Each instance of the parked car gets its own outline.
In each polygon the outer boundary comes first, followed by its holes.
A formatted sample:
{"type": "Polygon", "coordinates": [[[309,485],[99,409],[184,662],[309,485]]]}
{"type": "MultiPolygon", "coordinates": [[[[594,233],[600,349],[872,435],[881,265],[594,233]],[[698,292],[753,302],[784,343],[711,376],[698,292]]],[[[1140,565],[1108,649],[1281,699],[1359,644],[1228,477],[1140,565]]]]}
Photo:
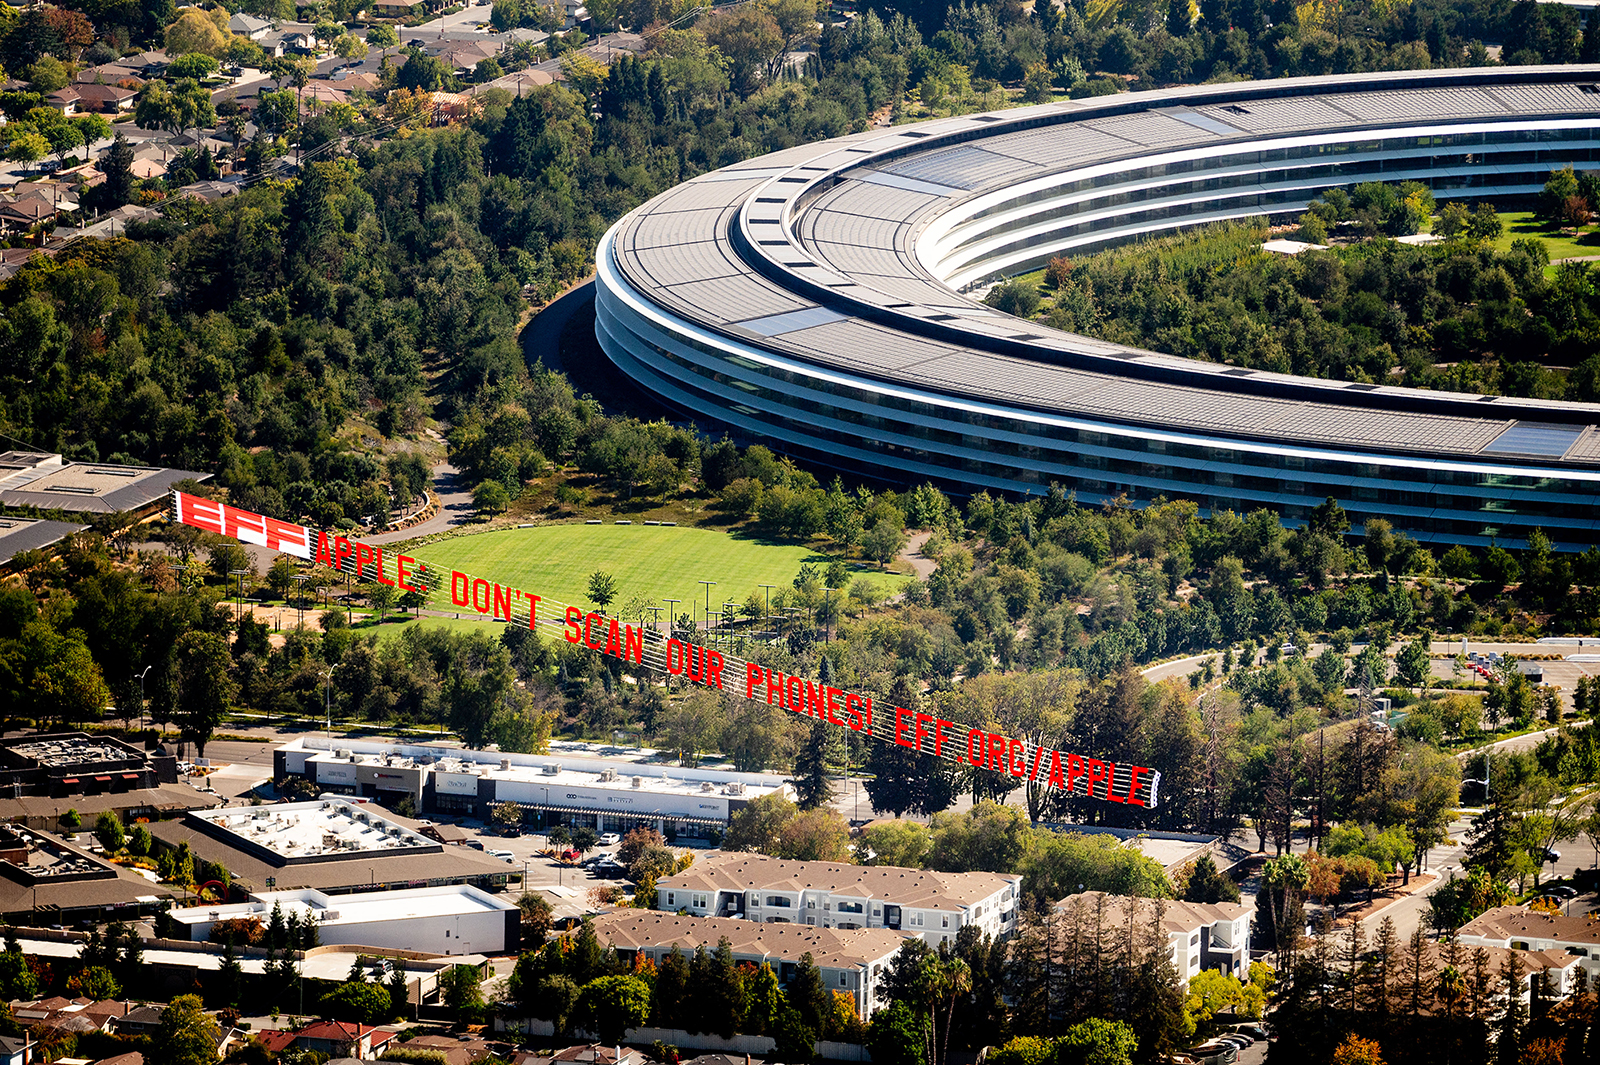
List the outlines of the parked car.
{"type": "Polygon", "coordinates": [[[1234,1025],[1234,1031],[1251,1036],[1257,1040],[1266,1040],[1270,1038],[1265,1027],[1258,1023],[1247,1023],[1234,1025]]]}
{"type": "Polygon", "coordinates": [[[621,842],[621,838],[619,834],[613,832],[609,832],[600,835],[598,839],[599,845],[606,846],[616,845],[621,842]]]}
{"type": "Polygon", "coordinates": [[[464,846],[481,851],[485,851],[486,847],[482,841],[478,839],[469,839],[464,842],[464,846]]]}
{"type": "Polygon", "coordinates": [[[516,860],[514,855],[511,851],[505,850],[487,850],[486,854],[491,857],[497,858],[503,861],[512,862],[516,860]]]}

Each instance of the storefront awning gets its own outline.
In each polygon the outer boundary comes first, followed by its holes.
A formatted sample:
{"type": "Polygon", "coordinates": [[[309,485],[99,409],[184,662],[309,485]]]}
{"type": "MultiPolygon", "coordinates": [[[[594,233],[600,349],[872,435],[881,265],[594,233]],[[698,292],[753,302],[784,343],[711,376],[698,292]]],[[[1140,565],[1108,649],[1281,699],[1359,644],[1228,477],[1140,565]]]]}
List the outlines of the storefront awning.
{"type": "Polygon", "coordinates": [[[140,779],[138,774],[130,773],[125,773],[121,775],[123,780],[136,780],[140,779]]]}
{"type": "Polygon", "coordinates": [[[93,778],[97,782],[104,782],[109,783],[112,778],[108,775],[98,775],[93,778]]]}
{"type": "Polygon", "coordinates": [[[71,785],[76,785],[80,784],[80,780],[77,778],[66,778],[61,781],[62,784],[71,785]]]}
{"type": "Polygon", "coordinates": [[[616,808],[544,802],[517,802],[518,806],[526,810],[597,815],[644,820],[660,819],[677,823],[710,826],[723,826],[727,824],[725,819],[700,817],[655,810],[634,809],[620,810],[616,808]]]}

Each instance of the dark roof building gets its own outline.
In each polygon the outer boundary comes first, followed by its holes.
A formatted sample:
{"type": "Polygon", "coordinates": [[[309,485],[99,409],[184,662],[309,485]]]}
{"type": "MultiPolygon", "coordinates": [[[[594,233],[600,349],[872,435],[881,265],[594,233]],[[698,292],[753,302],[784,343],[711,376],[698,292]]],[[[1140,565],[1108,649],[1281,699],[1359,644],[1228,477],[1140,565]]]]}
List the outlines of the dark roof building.
{"type": "MultiPolygon", "coordinates": [[[[203,481],[211,479],[209,473],[100,463],[66,462],[61,455],[15,451],[0,453],[0,504],[73,512],[108,513],[137,510],[166,499],[175,484],[186,480],[203,481]]],[[[0,206],[0,218],[19,224],[32,224],[54,211],[15,217],[9,212],[32,209],[27,205],[48,204],[35,197],[0,206]]]]}
{"type": "Polygon", "coordinates": [[[166,888],[55,836],[36,831],[0,830],[0,882],[0,923],[29,925],[70,924],[83,920],[132,920],[154,911],[172,895],[166,888]]]}
{"type": "Polygon", "coordinates": [[[87,526],[64,522],[0,516],[0,565],[8,562],[18,554],[32,550],[42,550],[77,532],[84,530],[87,526]]]}

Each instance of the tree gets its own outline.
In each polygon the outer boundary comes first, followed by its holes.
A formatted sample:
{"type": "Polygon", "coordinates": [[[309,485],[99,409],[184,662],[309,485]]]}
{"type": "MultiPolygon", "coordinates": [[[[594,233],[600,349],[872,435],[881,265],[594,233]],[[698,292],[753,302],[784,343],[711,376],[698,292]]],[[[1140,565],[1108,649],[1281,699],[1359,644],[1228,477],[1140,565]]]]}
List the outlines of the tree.
{"type": "Polygon", "coordinates": [[[575,1013],[577,1024],[596,1035],[603,1044],[613,1045],[620,1041],[628,1030],[642,1026],[649,1017],[651,1009],[651,988],[636,975],[602,976],[586,984],[580,992],[575,1013]]]}
{"type": "Polygon", "coordinates": [[[781,829],[777,843],[769,853],[776,857],[795,860],[814,861],[850,862],[849,826],[840,812],[833,807],[821,807],[800,812],[781,829]]]}
{"type": "Polygon", "coordinates": [[[1376,1041],[1366,1039],[1352,1033],[1336,1048],[1333,1057],[1334,1065],[1385,1065],[1380,1046],[1376,1041]]]}
{"type": "Polygon", "coordinates": [[[445,1004],[462,1022],[469,1022],[477,1018],[484,1010],[484,1002],[480,988],[482,974],[476,967],[468,965],[454,965],[440,977],[442,994],[445,1004]]]}
{"type": "Polygon", "coordinates": [[[602,611],[606,610],[616,598],[618,593],[617,581],[613,575],[604,571],[595,571],[588,576],[588,594],[591,601],[602,611]]]}
{"type": "Polygon", "coordinates": [[[216,1046],[220,1039],[220,1029],[215,1019],[205,1013],[201,999],[194,995],[182,995],[173,999],[162,1012],[152,1043],[155,1059],[167,1065],[214,1065],[216,1058],[216,1046]]]}
{"type": "Polygon", "coordinates": [[[320,1001],[320,1008],[324,1014],[338,1020],[368,1024],[381,1024],[393,1017],[393,1004],[390,993],[385,987],[364,981],[350,981],[346,980],[326,993],[320,1001]]]}
{"type": "Polygon", "coordinates": [[[1239,889],[1230,879],[1219,871],[1210,855],[1201,855],[1189,875],[1183,895],[1184,901],[1213,904],[1223,902],[1237,903],[1241,897],[1239,889]]]}
{"type": "Polygon", "coordinates": [[[913,868],[921,867],[930,847],[930,838],[927,828],[918,822],[897,820],[891,822],[870,826],[863,831],[857,845],[858,857],[862,864],[869,864],[913,868]]]}
{"type": "Polygon", "coordinates": [[[521,912],[522,934],[524,940],[541,946],[547,938],[553,922],[553,908],[546,898],[539,892],[525,890],[518,900],[518,905],[521,912]]]}
{"type": "Polygon", "coordinates": [[[957,796],[958,778],[946,762],[896,744],[874,742],[869,748],[864,771],[873,775],[865,781],[865,787],[875,809],[889,811],[899,818],[909,811],[930,816],[949,807],[957,796]]]}
{"type": "Polygon", "coordinates": [[[216,116],[210,93],[193,80],[179,81],[170,92],[163,83],[154,81],[147,84],[139,96],[135,110],[135,122],[140,128],[165,130],[175,135],[181,135],[191,128],[208,127],[215,124],[216,116]]]}
{"type": "Polygon", "coordinates": [[[116,854],[124,848],[126,841],[126,834],[120,816],[114,811],[104,811],[97,817],[95,829],[96,837],[108,853],[116,854]]]}
{"type": "Polygon", "coordinates": [[[44,56],[28,67],[26,71],[29,88],[35,93],[46,94],[65,88],[71,80],[71,74],[61,61],[51,56],[44,56]]]}
{"type": "Polygon", "coordinates": [[[919,1015],[903,1000],[896,999],[874,1013],[869,1024],[866,1044],[875,1065],[926,1065],[927,1020],[919,1015]]]}
{"type": "Polygon", "coordinates": [[[479,512],[487,518],[503,512],[509,507],[510,499],[504,484],[497,480],[488,480],[477,485],[472,491],[474,505],[479,512]]]}
{"type": "Polygon", "coordinates": [[[366,41],[369,46],[386,49],[399,46],[399,37],[394,27],[384,23],[379,23],[369,27],[367,32],[366,41]]]}
{"type": "Polygon", "coordinates": [[[119,131],[111,147],[102,155],[99,165],[106,178],[99,190],[100,202],[110,209],[127,204],[133,199],[135,178],[132,173],[135,154],[131,145],[119,131]]]}
{"type": "Polygon", "coordinates": [[[838,729],[821,717],[812,722],[806,743],[796,759],[794,781],[801,809],[813,809],[827,802],[832,794],[832,785],[828,774],[827,757],[838,729]]]}
{"type": "Polygon", "coordinates": [[[121,995],[121,987],[110,969],[103,966],[87,966],[74,976],[70,982],[70,988],[75,995],[100,1001],[114,999],[121,995]]]}
{"type": "Polygon", "coordinates": [[[211,14],[196,7],[185,10],[165,31],[165,47],[168,54],[181,56],[191,53],[203,53],[217,58],[225,55],[230,36],[226,29],[228,15],[222,8],[215,9],[222,15],[219,20],[211,14]]]}
{"type": "Polygon", "coordinates": [[[193,52],[176,57],[168,66],[167,75],[172,78],[200,81],[217,73],[220,67],[218,59],[209,54],[198,52],[193,52]]]}
{"type": "Polygon", "coordinates": [[[899,526],[890,518],[885,517],[876,522],[863,536],[862,545],[868,556],[877,561],[882,568],[898,554],[907,541],[903,528],[899,526]]]}
{"type": "Polygon", "coordinates": [[[41,134],[29,128],[20,128],[9,136],[7,140],[6,158],[19,163],[32,164],[43,158],[50,150],[50,142],[41,134]]]}
{"type": "Polygon", "coordinates": [[[1431,657],[1430,653],[1431,633],[1422,633],[1415,639],[1403,646],[1396,656],[1396,676],[1405,686],[1421,690],[1428,686],[1431,675],[1431,657]]]}
{"type": "Polygon", "coordinates": [[[186,742],[193,742],[201,755],[216,728],[232,708],[237,692],[237,686],[230,673],[231,659],[228,646],[221,635],[191,630],[179,637],[173,648],[174,686],[177,692],[175,719],[186,742]]]}
{"type": "Polygon", "coordinates": [[[770,854],[777,848],[783,830],[798,814],[798,807],[779,792],[774,791],[753,799],[733,815],[723,841],[723,849],[730,851],[748,851],[770,854]]]}

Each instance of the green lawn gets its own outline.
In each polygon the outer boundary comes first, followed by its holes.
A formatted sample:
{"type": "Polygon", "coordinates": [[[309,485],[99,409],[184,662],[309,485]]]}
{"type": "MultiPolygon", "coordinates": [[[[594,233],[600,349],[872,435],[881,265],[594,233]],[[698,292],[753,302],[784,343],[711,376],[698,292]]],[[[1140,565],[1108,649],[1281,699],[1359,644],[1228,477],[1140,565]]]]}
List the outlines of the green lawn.
{"type": "Polygon", "coordinates": [[[1563,233],[1559,228],[1539,220],[1530,212],[1504,212],[1499,214],[1504,226],[1502,236],[1493,243],[1498,252],[1508,251],[1513,240],[1531,237],[1538,239],[1544,244],[1551,260],[1587,256],[1600,255],[1600,234],[1592,226],[1575,237],[1563,233]]]}
{"type": "MultiPolygon", "coordinates": [[[[767,542],[710,529],[679,527],[561,524],[525,529],[507,529],[449,539],[417,548],[417,556],[440,568],[450,568],[542,596],[548,601],[587,606],[588,576],[596,571],[607,571],[617,580],[617,606],[640,594],[657,603],[668,597],[684,601],[678,611],[688,613],[691,600],[704,608],[706,590],[696,582],[703,579],[717,582],[710,595],[713,610],[728,598],[740,603],[763,583],[788,587],[806,561],[825,567],[831,558],[808,547],[767,542]]],[[[869,566],[855,570],[889,591],[904,579],[869,566]]],[[[435,609],[450,609],[448,586],[434,594],[435,609]]]]}

